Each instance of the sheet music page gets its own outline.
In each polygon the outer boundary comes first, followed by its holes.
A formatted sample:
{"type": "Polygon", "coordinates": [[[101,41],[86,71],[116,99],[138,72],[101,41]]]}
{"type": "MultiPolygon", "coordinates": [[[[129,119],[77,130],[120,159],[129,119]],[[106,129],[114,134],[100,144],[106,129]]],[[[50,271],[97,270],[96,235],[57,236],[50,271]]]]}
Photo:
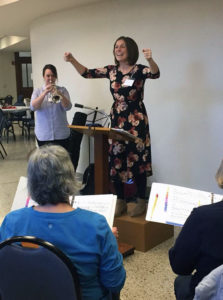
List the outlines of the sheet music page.
{"type": "Polygon", "coordinates": [[[114,219],[115,208],[116,204],[117,196],[112,194],[108,194],[104,195],[93,195],[75,196],[73,205],[74,209],[78,207],[84,209],[101,214],[105,217],[110,227],[112,228],[114,219]]]}
{"type": "MultiPolygon", "coordinates": [[[[108,194],[106,195],[93,195],[79,196],[75,196],[73,202],[73,207],[75,208],[79,207],[88,210],[102,214],[106,219],[111,229],[113,225],[117,196],[112,194],[108,194]]],[[[30,207],[37,204],[36,202],[28,197],[27,184],[27,177],[20,177],[16,192],[14,198],[11,209],[11,211],[26,207],[30,207]]],[[[70,201],[74,198],[71,196],[70,201]]]]}
{"type": "Polygon", "coordinates": [[[27,205],[29,207],[37,204],[36,203],[36,202],[31,199],[28,199],[27,182],[27,178],[25,177],[20,177],[16,192],[14,198],[11,209],[11,211],[16,210],[22,208],[23,208],[27,205]]]}
{"type": "Polygon", "coordinates": [[[177,226],[183,226],[183,225],[193,209],[194,208],[200,206],[200,205],[211,204],[212,194],[208,192],[192,189],[187,188],[173,185],[158,183],[153,183],[150,195],[147,213],[146,218],[147,221],[151,221],[163,223],[170,224],[177,226]]]}
{"type": "Polygon", "coordinates": [[[168,186],[168,185],[160,183],[152,183],[152,188],[151,188],[147,211],[146,218],[147,221],[151,221],[163,223],[166,223],[166,219],[165,202],[165,194],[167,190],[168,186]]]}
{"type": "Polygon", "coordinates": [[[217,194],[213,194],[213,203],[215,203],[219,202],[223,200],[223,195],[217,194]]]}
{"type": "Polygon", "coordinates": [[[192,189],[179,187],[175,186],[171,186],[170,189],[170,195],[168,203],[168,207],[166,219],[166,223],[183,226],[181,225],[183,225],[193,209],[193,208],[197,207],[201,205],[211,204],[211,193],[206,192],[192,189]]]}
{"type": "Polygon", "coordinates": [[[134,140],[137,138],[132,134],[127,131],[123,130],[125,129],[117,128],[111,128],[112,130],[118,133],[123,133],[125,136],[134,140]]]}

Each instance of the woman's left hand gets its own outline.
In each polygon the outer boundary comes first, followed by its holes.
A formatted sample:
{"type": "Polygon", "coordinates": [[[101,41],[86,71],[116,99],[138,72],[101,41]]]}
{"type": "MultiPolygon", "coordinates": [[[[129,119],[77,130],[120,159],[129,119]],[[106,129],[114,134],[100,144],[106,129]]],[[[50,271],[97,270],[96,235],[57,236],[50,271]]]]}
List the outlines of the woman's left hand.
{"type": "Polygon", "coordinates": [[[150,48],[146,48],[148,49],[143,49],[142,51],[144,54],[144,56],[146,60],[150,60],[152,57],[152,52],[150,48]]]}

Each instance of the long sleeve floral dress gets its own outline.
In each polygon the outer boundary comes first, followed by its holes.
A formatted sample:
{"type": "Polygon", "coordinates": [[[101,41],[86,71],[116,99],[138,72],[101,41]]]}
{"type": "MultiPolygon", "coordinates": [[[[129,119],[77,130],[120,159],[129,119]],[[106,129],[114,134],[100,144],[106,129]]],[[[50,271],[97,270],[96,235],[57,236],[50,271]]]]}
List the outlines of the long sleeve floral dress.
{"type": "Polygon", "coordinates": [[[114,100],[110,113],[111,117],[111,127],[125,130],[137,137],[141,139],[141,141],[132,142],[111,140],[110,142],[109,153],[109,158],[110,176],[112,180],[116,180],[124,182],[134,178],[139,174],[146,173],[147,177],[152,175],[151,155],[151,149],[149,128],[149,124],[146,110],[143,102],[144,92],[144,83],[147,78],[154,79],[159,78],[160,73],[152,74],[150,71],[149,67],[139,64],[135,64],[128,74],[124,74],[119,71],[117,66],[111,65],[105,66],[104,68],[88,69],[82,74],[83,77],[88,78],[108,78],[110,81],[110,90],[114,100]],[[132,85],[126,85],[126,79],[134,80],[132,85]]]}

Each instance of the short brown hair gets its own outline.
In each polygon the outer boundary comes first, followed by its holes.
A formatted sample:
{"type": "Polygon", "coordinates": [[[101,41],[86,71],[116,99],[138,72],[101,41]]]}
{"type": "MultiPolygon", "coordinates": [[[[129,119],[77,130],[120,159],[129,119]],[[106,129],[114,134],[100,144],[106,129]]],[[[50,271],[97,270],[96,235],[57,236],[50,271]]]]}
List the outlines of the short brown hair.
{"type": "Polygon", "coordinates": [[[119,65],[119,63],[116,59],[115,56],[115,52],[114,52],[117,41],[122,40],[124,41],[127,49],[128,55],[128,62],[130,65],[134,65],[137,61],[139,56],[139,52],[138,47],[136,43],[133,39],[129,37],[121,36],[116,40],[114,44],[113,51],[115,62],[116,65],[119,65]]]}
{"type": "Polygon", "coordinates": [[[222,160],[220,165],[215,176],[217,182],[219,187],[222,188],[223,188],[223,160],[222,160]]]}

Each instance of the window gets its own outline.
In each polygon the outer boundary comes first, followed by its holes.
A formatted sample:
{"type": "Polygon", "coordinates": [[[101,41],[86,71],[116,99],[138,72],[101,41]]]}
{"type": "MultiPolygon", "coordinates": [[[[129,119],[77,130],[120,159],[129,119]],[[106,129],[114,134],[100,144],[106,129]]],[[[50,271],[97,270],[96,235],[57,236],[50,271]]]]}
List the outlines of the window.
{"type": "Polygon", "coordinates": [[[31,76],[32,78],[32,64],[30,63],[23,63],[21,64],[22,70],[22,87],[25,88],[29,87],[33,87],[33,82],[31,76]]]}

